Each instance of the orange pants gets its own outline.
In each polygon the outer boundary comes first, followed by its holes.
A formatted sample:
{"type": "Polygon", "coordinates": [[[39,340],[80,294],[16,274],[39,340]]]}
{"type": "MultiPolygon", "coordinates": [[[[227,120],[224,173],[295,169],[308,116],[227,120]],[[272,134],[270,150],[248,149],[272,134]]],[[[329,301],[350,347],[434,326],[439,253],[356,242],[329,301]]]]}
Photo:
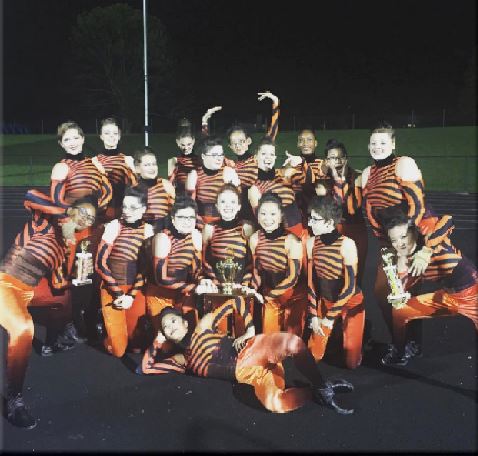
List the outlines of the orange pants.
{"type": "Polygon", "coordinates": [[[29,286],[12,276],[4,273],[0,273],[0,325],[7,331],[8,335],[7,365],[6,368],[7,384],[10,392],[14,394],[21,393],[25,377],[29,357],[31,353],[34,330],[34,326],[32,318],[27,308],[32,299],[34,294],[33,287],[29,286]]]}
{"type": "MultiPolygon", "coordinates": [[[[359,366],[362,360],[362,343],[365,321],[365,309],[363,301],[363,295],[361,292],[354,295],[344,306],[341,314],[343,325],[343,347],[345,354],[345,363],[348,368],[353,369],[359,366]]],[[[324,355],[329,337],[332,332],[332,328],[322,327],[325,334],[324,336],[312,332],[308,342],[308,347],[316,360],[318,361],[322,359],[324,355]]],[[[331,307],[333,303],[324,300],[326,307],[331,307]]]]}
{"type": "Polygon", "coordinates": [[[145,290],[146,304],[147,313],[151,318],[153,326],[156,332],[161,329],[160,321],[158,320],[158,316],[165,307],[173,307],[179,310],[181,310],[190,328],[194,329],[198,320],[198,316],[196,307],[194,303],[196,296],[186,296],[180,292],[155,285],[155,284],[148,283],[145,290]]]}
{"type": "MultiPolygon", "coordinates": [[[[107,336],[104,342],[106,350],[111,354],[117,357],[122,357],[126,351],[129,340],[134,346],[140,337],[138,333],[138,321],[146,312],[144,295],[139,291],[133,302],[132,307],[126,310],[120,309],[116,309],[111,305],[115,299],[103,286],[100,290],[101,303],[107,336]]],[[[119,287],[126,293],[130,290],[131,286],[127,285],[123,285],[119,287]]]]}
{"type": "Polygon", "coordinates": [[[262,316],[263,320],[262,325],[262,331],[265,335],[282,331],[295,334],[301,338],[303,332],[307,305],[307,298],[306,289],[302,282],[284,294],[280,298],[264,302],[262,316]]]}
{"type": "Polygon", "coordinates": [[[393,316],[393,341],[399,349],[403,348],[406,342],[406,326],[409,321],[420,318],[430,318],[436,316],[461,314],[471,319],[478,332],[478,284],[474,285],[459,292],[451,293],[441,290],[431,293],[424,294],[413,297],[408,301],[406,306],[401,309],[397,309],[393,308],[392,312],[393,316]]]}
{"type": "Polygon", "coordinates": [[[343,224],[338,224],[337,228],[340,233],[352,239],[355,243],[357,248],[358,256],[358,261],[357,282],[360,288],[362,285],[362,280],[365,267],[366,260],[368,248],[368,243],[367,230],[365,222],[361,223],[355,223],[351,224],[347,223],[343,224]]]}
{"type": "Polygon", "coordinates": [[[238,382],[248,384],[254,387],[255,394],[266,409],[278,413],[284,413],[297,409],[313,397],[310,387],[300,387],[285,388],[285,374],[282,362],[286,357],[292,357],[296,368],[315,386],[322,385],[322,380],[314,360],[302,339],[294,334],[286,333],[275,333],[273,334],[260,334],[250,339],[238,356],[235,373],[236,378],[238,382]]]}

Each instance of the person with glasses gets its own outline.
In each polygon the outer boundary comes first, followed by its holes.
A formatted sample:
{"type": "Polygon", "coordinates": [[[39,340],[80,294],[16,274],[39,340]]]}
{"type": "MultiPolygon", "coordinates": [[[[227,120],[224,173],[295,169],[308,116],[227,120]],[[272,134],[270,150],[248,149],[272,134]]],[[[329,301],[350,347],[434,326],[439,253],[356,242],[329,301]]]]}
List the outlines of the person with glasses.
{"type": "Polygon", "coordinates": [[[100,294],[102,310],[107,336],[104,342],[106,351],[116,357],[122,357],[125,353],[128,346],[135,352],[145,347],[144,336],[139,329],[138,322],[146,313],[145,300],[142,290],[145,282],[145,273],[146,241],[153,236],[153,226],[143,221],[143,217],[147,210],[146,199],[146,193],[137,187],[126,187],[122,207],[122,217],[106,224],[96,257],[95,268],[102,280],[100,288],[100,294]]]}
{"type": "Polygon", "coordinates": [[[197,320],[197,314],[195,302],[195,291],[201,269],[202,245],[201,233],[195,228],[197,216],[197,205],[195,201],[186,195],[182,194],[177,197],[171,211],[171,226],[156,234],[152,243],[152,253],[148,271],[145,291],[148,313],[151,317],[154,328],[159,331],[158,315],[166,307],[173,307],[181,310],[188,320],[190,325],[194,326],[197,320]]]}
{"type": "Polygon", "coordinates": [[[249,242],[250,248],[253,258],[253,274],[251,286],[256,292],[255,297],[262,306],[262,332],[266,334],[281,331],[293,333],[302,337],[307,300],[306,294],[298,284],[300,275],[303,250],[301,241],[298,237],[286,230],[283,222],[284,216],[284,205],[279,195],[269,191],[262,195],[257,206],[257,218],[260,229],[251,236],[249,242]]]}
{"type": "MultiPolygon", "coordinates": [[[[335,139],[329,139],[326,144],[325,149],[325,164],[327,171],[325,179],[329,181],[325,186],[330,190],[330,194],[334,197],[342,209],[342,220],[338,223],[337,228],[338,232],[350,238],[355,242],[358,253],[358,262],[357,283],[361,287],[367,253],[368,245],[367,230],[362,211],[362,189],[358,184],[360,173],[349,166],[347,151],[345,145],[335,139]]],[[[317,183],[324,183],[324,180],[318,178],[317,183]]]]}
{"type": "Polygon", "coordinates": [[[101,165],[102,165],[111,184],[113,193],[112,198],[106,210],[105,217],[105,222],[117,218],[121,215],[121,208],[125,187],[131,185],[135,182],[135,178],[134,174],[135,170],[133,157],[122,152],[119,145],[121,138],[121,130],[116,119],[110,117],[101,120],[100,125],[100,138],[103,143],[103,149],[96,157],[101,165]]]}
{"type": "Polygon", "coordinates": [[[143,148],[145,149],[137,150],[134,155],[134,162],[137,175],[137,179],[136,186],[147,194],[147,207],[143,220],[153,225],[155,232],[159,232],[168,225],[169,215],[171,208],[175,201],[176,191],[172,184],[166,179],[158,178],[158,168],[156,156],[153,150],[148,147],[143,148]]]}
{"type": "MultiPolygon", "coordinates": [[[[28,232],[28,225],[17,235],[22,239],[15,242],[3,261],[0,270],[0,325],[8,334],[8,344],[6,352],[6,405],[5,412],[7,420],[15,426],[31,429],[38,424],[27,408],[23,398],[23,387],[33,340],[34,326],[29,309],[32,305],[45,305],[45,300],[38,295],[40,282],[46,278],[49,282],[53,279],[67,287],[72,268],[71,254],[60,227],[52,224],[48,220],[38,218],[35,225],[36,231],[28,232]]],[[[91,227],[95,220],[96,207],[84,198],[71,204],[69,217],[70,225],[75,231],[80,232],[91,227]]],[[[65,291],[59,302],[69,303],[69,291],[65,291]]],[[[55,350],[62,351],[72,347],[56,345],[55,350]]],[[[57,315],[57,320],[61,320],[61,315],[57,315]]]]}
{"type": "Polygon", "coordinates": [[[236,186],[240,186],[240,181],[234,169],[224,164],[224,153],[222,143],[220,139],[216,137],[207,137],[202,144],[202,166],[197,170],[192,170],[188,175],[186,185],[186,190],[191,197],[197,202],[198,208],[198,228],[202,229],[205,223],[213,223],[219,220],[220,218],[216,205],[217,194],[220,188],[226,183],[231,183],[236,186]]]}
{"type": "Polygon", "coordinates": [[[352,370],[360,365],[362,358],[362,343],[365,321],[365,310],[362,293],[357,283],[357,266],[358,262],[357,249],[354,241],[338,232],[337,226],[342,216],[342,209],[333,198],[329,196],[322,197],[314,196],[309,205],[309,224],[314,235],[308,239],[306,244],[307,260],[308,295],[308,322],[311,332],[308,342],[308,346],[315,359],[319,361],[323,358],[332,329],[337,319],[342,318],[343,338],[343,349],[345,353],[345,365],[352,370]]]}

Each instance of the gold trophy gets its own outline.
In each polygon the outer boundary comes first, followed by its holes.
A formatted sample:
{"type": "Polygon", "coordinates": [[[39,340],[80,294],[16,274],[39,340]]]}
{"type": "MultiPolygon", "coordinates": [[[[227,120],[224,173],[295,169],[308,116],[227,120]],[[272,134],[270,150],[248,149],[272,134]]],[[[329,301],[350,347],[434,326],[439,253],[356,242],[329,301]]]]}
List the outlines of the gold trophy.
{"type": "Polygon", "coordinates": [[[216,268],[220,281],[221,281],[222,293],[228,295],[234,295],[234,287],[233,287],[236,282],[236,278],[237,274],[242,268],[240,264],[235,262],[231,251],[231,255],[227,257],[223,260],[216,263],[216,268]]]}
{"type": "Polygon", "coordinates": [[[383,262],[383,269],[386,275],[389,285],[391,289],[391,293],[387,297],[388,301],[391,302],[393,307],[397,309],[403,308],[412,295],[410,293],[405,291],[401,280],[398,275],[396,260],[396,254],[394,249],[385,247],[380,249],[383,262]]]}
{"type": "Polygon", "coordinates": [[[76,254],[76,278],[72,280],[73,285],[78,286],[86,285],[92,283],[92,279],[87,277],[92,273],[92,253],[87,251],[90,241],[86,240],[82,240],[80,245],[81,252],[76,254]]]}

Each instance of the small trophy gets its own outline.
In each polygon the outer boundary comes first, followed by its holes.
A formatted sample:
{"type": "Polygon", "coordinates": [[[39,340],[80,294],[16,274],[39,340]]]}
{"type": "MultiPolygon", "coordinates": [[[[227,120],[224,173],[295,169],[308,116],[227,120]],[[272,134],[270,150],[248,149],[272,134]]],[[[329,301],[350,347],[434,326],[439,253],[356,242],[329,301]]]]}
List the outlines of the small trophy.
{"type": "Polygon", "coordinates": [[[412,295],[408,292],[404,291],[403,283],[402,282],[398,275],[396,261],[396,255],[394,250],[386,247],[380,249],[383,262],[383,269],[385,273],[392,292],[387,297],[388,301],[392,301],[392,306],[397,309],[403,308],[412,295]]]}
{"type": "Polygon", "coordinates": [[[224,260],[217,262],[216,267],[219,277],[222,283],[221,284],[223,294],[232,295],[235,293],[233,287],[236,282],[236,278],[237,274],[242,268],[242,266],[234,261],[233,255],[232,254],[224,260]]]}
{"type": "Polygon", "coordinates": [[[92,264],[92,254],[87,251],[90,241],[86,240],[82,240],[80,246],[81,252],[76,254],[76,278],[72,280],[73,285],[78,286],[86,285],[92,283],[92,279],[87,277],[94,271],[91,270],[92,264]]]}

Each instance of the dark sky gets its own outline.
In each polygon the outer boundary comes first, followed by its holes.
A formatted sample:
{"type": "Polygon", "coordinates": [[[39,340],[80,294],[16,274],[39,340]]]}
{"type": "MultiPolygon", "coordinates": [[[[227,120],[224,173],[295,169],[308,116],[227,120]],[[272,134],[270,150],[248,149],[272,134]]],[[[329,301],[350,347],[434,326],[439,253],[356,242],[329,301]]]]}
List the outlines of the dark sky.
{"type": "MultiPolygon", "coordinates": [[[[234,105],[239,115],[249,110],[256,102],[255,92],[267,88],[278,94],[289,111],[300,115],[326,111],[339,113],[345,110],[370,111],[387,108],[396,110],[421,109],[439,109],[444,106],[456,106],[473,79],[470,75],[475,71],[472,55],[476,50],[476,0],[360,0],[321,0],[280,2],[265,0],[148,0],[149,13],[158,17],[165,26],[176,54],[191,74],[186,76],[194,90],[198,104],[206,107],[213,104],[234,105]]],[[[4,120],[27,119],[42,116],[75,116],[76,106],[68,106],[68,90],[63,79],[70,55],[68,39],[78,12],[118,2],[82,0],[5,0],[3,4],[4,38],[4,120]]],[[[142,0],[120,2],[142,9],[142,0]]]]}

